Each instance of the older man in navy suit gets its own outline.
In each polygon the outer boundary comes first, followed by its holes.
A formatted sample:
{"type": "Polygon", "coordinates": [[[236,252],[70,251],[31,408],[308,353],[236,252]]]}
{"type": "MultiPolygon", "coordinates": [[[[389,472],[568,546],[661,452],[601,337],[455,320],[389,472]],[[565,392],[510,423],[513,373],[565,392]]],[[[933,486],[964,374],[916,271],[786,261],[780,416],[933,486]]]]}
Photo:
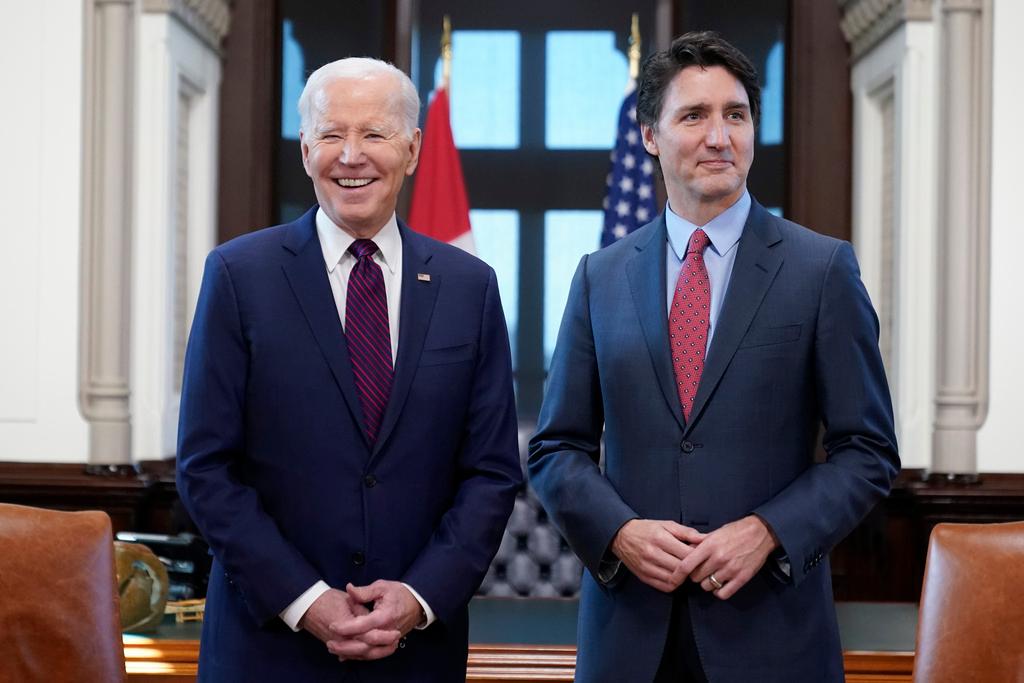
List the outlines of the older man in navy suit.
{"type": "Polygon", "coordinates": [[[521,480],[508,339],[493,270],[469,254],[412,232],[394,216],[399,189],[416,167],[420,145],[418,93],[407,77],[392,66],[370,59],[346,59],[323,66],[311,75],[300,100],[302,160],[320,204],[294,222],[249,234],[216,248],[208,259],[186,358],[179,436],[178,483],[182,498],[214,553],[200,655],[202,681],[451,681],[464,679],[467,653],[467,605],[495,553],[521,480]]]}
{"type": "Polygon", "coordinates": [[[746,191],[760,97],[756,71],[739,51],[712,33],[684,35],[644,64],[636,108],[646,150],[659,161],[670,202],[662,216],[612,246],[584,258],[577,269],[561,327],[529,464],[531,479],[549,514],[586,565],[579,619],[578,681],[839,682],[844,674],[826,553],[887,493],[899,466],[889,393],[877,344],[878,325],[849,243],[825,237],[768,213],[746,191]],[[819,425],[824,425],[825,462],[814,462],[819,425]]]}

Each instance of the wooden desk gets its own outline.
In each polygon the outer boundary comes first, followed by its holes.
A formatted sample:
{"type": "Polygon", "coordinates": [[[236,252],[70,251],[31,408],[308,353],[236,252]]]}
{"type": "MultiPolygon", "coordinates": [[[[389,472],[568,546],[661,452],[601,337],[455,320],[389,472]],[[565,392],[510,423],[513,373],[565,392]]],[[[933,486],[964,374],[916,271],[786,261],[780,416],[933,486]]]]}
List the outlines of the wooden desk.
{"type": "MultiPolygon", "coordinates": [[[[477,598],[470,605],[470,646],[467,675],[468,681],[572,681],[575,655],[576,621],[577,602],[573,600],[537,600],[477,598]]],[[[837,607],[847,683],[891,683],[911,681],[918,606],[911,603],[839,603],[837,607]]],[[[155,635],[124,635],[128,681],[143,683],[182,683],[196,680],[200,629],[198,624],[175,624],[169,618],[155,635]]]]}

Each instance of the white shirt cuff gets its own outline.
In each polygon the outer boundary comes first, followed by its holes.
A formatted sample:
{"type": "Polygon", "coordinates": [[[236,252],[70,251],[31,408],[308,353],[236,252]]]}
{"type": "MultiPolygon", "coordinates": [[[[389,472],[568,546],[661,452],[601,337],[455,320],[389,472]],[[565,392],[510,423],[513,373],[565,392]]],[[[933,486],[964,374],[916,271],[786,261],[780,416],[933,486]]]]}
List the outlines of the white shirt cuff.
{"type": "Polygon", "coordinates": [[[402,582],[402,585],[407,588],[420,605],[425,616],[425,620],[416,626],[416,630],[424,630],[436,621],[436,616],[433,611],[427,603],[416,590],[412,588],[409,584],[402,582]]]}
{"type": "Polygon", "coordinates": [[[327,592],[330,588],[324,581],[320,580],[304,592],[278,615],[295,633],[300,630],[298,625],[302,618],[311,606],[323,593],[327,592]]]}

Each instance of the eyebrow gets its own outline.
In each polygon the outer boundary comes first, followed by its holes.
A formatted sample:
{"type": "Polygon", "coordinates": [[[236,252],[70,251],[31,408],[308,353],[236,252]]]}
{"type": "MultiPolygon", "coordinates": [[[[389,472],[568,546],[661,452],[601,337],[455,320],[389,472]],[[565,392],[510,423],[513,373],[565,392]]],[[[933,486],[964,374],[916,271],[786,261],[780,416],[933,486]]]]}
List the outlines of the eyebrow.
{"type": "MultiPolygon", "coordinates": [[[[678,107],[673,111],[676,114],[693,111],[709,111],[713,106],[706,102],[698,102],[693,104],[685,104],[678,107]]],[[[732,101],[725,104],[723,110],[734,110],[739,109],[749,111],[750,107],[749,104],[739,101],[732,101]]]]}
{"type": "MultiPolygon", "coordinates": [[[[393,134],[398,130],[385,123],[373,123],[368,125],[358,127],[357,130],[362,133],[375,133],[385,135],[393,134]]],[[[323,135],[340,130],[344,127],[333,121],[320,122],[313,130],[319,135],[323,135]]]]}

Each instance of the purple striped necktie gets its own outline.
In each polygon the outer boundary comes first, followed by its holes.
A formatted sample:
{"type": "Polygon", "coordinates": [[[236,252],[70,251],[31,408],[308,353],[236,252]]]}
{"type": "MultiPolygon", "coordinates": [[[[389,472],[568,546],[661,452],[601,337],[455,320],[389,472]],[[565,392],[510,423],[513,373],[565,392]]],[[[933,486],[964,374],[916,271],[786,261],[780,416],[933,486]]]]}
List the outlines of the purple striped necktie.
{"type": "Polygon", "coordinates": [[[372,258],[378,247],[372,240],[359,239],[352,243],[348,251],[356,257],[356,263],[351,272],[346,295],[345,335],[357,392],[364,417],[366,434],[371,445],[376,441],[392,385],[393,371],[387,301],[382,269],[372,258]]]}

